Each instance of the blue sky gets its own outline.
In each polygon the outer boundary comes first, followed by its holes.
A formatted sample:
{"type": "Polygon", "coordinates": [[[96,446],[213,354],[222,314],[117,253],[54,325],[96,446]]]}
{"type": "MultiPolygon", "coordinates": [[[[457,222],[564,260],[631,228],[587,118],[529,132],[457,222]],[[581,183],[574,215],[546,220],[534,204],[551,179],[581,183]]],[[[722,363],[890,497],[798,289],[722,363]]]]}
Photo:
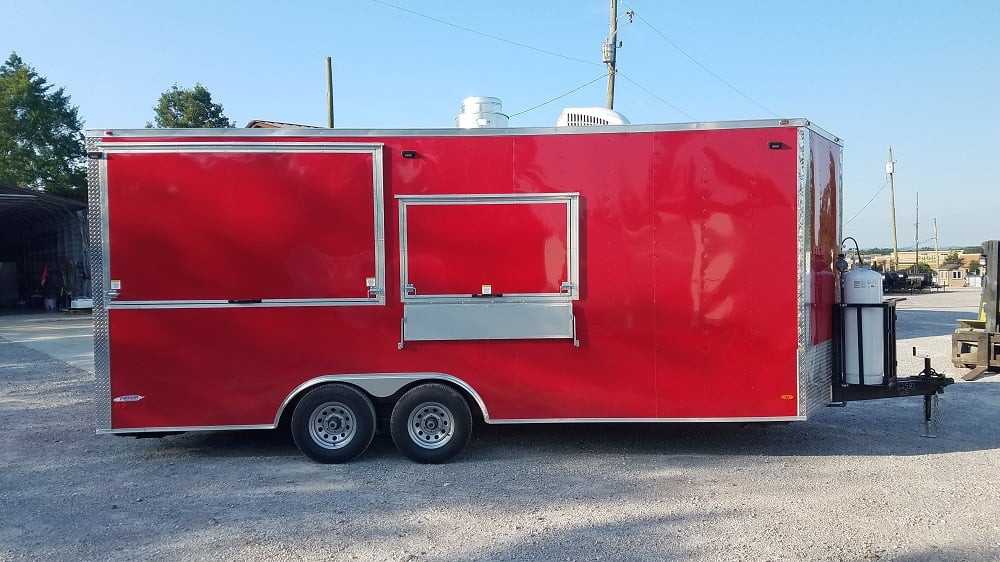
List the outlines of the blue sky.
{"type": "MultiPolygon", "coordinates": [[[[615,107],[636,124],[803,117],[844,139],[844,231],[867,247],[892,245],[888,191],[884,166],[890,144],[896,161],[894,180],[899,248],[913,248],[916,198],[919,191],[921,244],[933,245],[932,220],[937,219],[941,246],[970,245],[1000,237],[1000,182],[990,168],[1000,148],[1000,1],[842,1],[700,2],[629,0],[620,2],[619,13],[632,8],[641,18],[620,23],[619,69],[628,79],[617,80],[615,107]]],[[[333,56],[337,126],[351,128],[452,127],[463,97],[483,94],[502,98],[506,113],[517,114],[604,75],[599,49],[608,32],[608,0],[570,0],[482,2],[386,0],[391,4],[476,31],[565,56],[554,56],[439,23],[372,0],[316,2],[109,1],[89,2],[0,0],[4,23],[0,55],[15,51],[53,84],[65,87],[89,128],[138,128],[150,121],[158,95],[175,83],[186,88],[200,81],[241,127],[252,118],[325,125],[325,56],[333,56]]],[[[511,126],[552,126],[562,106],[603,106],[606,82],[599,80],[564,98],[511,119],[511,126]]]]}

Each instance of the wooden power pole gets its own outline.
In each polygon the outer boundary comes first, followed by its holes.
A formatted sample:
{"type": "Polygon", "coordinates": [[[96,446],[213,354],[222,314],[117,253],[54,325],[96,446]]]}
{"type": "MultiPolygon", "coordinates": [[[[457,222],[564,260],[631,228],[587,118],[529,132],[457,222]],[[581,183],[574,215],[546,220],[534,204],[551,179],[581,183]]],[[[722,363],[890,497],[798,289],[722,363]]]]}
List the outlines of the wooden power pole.
{"type": "Polygon", "coordinates": [[[938,243],[938,235],[936,217],[933,220],[934,233],[935,249],[935,269],[936,271],[940,269],[940,257],[938,243]]]}
{"type": "Polygon", "coordinates": [[[895,210],[894,199],[894,187],[893,183],[894,163],[892,157],[892,150],[890,145],[889,150],[889,159],[886,164],[886,172],[889,176],[891,219],[893,242],[893,270],[899,270],[899,260],[895,210]]]}
{"type": "Polygon", "coordinates": [[[617,0],[610,0],[610,23],[609,38],[605,41],[603,51],[603,62],[607,64],[608,73],[607,88],[606,107],[613,110],[614,100],[614,88],[615,84],[617,37],[616,39],[617,27],[617,0]]]}
{"type": "Polygon", "coordinates": [[[919,269],[918,264],[919,266],[919,191],[916,194],[916,208],[915,231],[915,240],[914,273],[918,273],[919,269]]]}
{"type": "Polygon", "coordinates": [[[334,128],[334,110],[333,91],[332,68],[332,61],[331,57],[326,57],[326,68],[327,90],[327,128],[334,128]]]}

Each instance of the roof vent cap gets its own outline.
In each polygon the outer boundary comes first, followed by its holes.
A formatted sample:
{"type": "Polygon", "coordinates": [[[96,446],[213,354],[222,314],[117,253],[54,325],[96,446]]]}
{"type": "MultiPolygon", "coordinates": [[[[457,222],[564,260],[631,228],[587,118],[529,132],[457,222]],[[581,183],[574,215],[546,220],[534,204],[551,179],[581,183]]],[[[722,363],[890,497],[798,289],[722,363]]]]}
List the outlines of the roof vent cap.
{"type": "Polygon", "coordinates": [[[502,113],[502,104],[500,98],[480,96],[473,96],[463,99],[461,107],[463,112],[455,118],[456,126],[463,129],[482,128],[507,128],[509,117],[502,113]]]}

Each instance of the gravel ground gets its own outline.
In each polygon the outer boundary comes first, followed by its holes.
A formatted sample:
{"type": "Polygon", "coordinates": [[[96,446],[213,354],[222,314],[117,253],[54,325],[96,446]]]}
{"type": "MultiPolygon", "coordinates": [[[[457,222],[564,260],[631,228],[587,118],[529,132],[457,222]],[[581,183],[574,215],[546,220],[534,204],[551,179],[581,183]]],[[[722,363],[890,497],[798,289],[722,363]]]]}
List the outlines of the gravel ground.
{"type": "MultiPolygon", "coordinates": [[[[675,424],[479,427],[466,452],[449,465],[415,465],[396,453],[387,437],[377,437],[371,450],[357,463],[325,466],[305,461],[289,438],[275,432],[204,433],[144,440],[93,435],[92,374],[0,337],[0,557],[4,560],[712,560],[962,560],[1000,560],[1000,387],[997,375],[950,386],[942,399],[942,425],[938,439],[922,438],[921,398],[869,402],[825,409],[809,421],[782,425],[675,424]]],[[[975,316],[979,292],[969,290],[910,296],[899,304],[900,375],[920,371],[923,353],[933,357],[935,368],[958,377],[948,361],[954,318],[975,316]]]]}

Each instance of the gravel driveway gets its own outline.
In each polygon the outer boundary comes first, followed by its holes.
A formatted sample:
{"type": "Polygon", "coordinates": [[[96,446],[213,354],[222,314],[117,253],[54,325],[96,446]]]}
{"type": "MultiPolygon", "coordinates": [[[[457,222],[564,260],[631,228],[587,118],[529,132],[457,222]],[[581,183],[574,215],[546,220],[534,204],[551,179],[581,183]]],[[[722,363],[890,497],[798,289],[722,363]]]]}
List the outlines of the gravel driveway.
{"type": "MultiPolygon", "coordinates": [[[[479,427],[466,451],[449,465],[431,466],[409,463],[381,435],[360,461],[345,465],[317,465],[304,459],[287,436],[273,432],[205,433],[144,440],[93,435],[92,374],[0,337],[0,559],[7,560],[729,560],[1000,560],[1000,387],[997,376],[952,385],[941,399],[943,424],[938,439],[921,438],[921,398],[867,402],[826,409],[806,422],[767,426],[663,424],[479,427]]],[[[979,293],[968,291],[909,296],[899,306],[900,375],[919,371],[923,362],[910,351],[932,355],[936,369],[958,376],[947,360],[955,318],[975,315],[979,293]]]]}

